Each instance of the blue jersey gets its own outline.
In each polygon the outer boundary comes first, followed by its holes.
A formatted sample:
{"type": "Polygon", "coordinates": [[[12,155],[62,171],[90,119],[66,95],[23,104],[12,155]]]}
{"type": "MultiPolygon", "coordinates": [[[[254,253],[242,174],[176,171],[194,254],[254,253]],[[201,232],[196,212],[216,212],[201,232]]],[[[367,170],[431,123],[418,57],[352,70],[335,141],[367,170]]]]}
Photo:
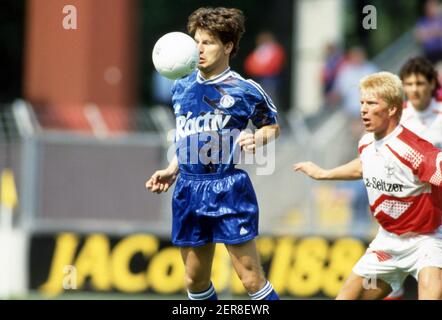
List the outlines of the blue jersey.
{"type": "Polygon", "coordinates": [[[277,110],[271,99],[258,84],[251,80],[246,80],[229,68],[213,79],[205,80],[198,71],[176,81],[172,89],[172,99],[174,111],[176,118],[176,127],[175,142],[180,172],[193,174],[222,173],[233,171],[235,164],[235,154],[239,151],[236,142],[239,132],[247,128],[249,120],[258,128],[276,123],[277,110]]]}

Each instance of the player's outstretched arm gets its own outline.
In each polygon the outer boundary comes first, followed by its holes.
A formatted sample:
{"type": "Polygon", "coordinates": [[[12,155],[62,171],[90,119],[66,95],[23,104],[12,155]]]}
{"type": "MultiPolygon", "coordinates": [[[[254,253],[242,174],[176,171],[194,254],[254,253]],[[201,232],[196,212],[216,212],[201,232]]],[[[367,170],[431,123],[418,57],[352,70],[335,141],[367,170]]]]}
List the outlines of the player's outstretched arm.
{"type": "Polygon", "coordinates": [[[280,130],[280,129],[278,124],[264,126],[259,129],[254,133],[250,133],[242,132],[241,133],[238,139],[238,143],[241,147],[241,148],[247,152],[254,153],[256,149],[260,147],[265,145],[271,141],[276,139],[279,136],[280,130]]]}
{"type": "Polygon", "coordinates": [[[312,178],[316,180],[356,180],[362,178],[362,165],[359,158],[357,158],[344,165],[331,169],[327,170],[322,168],[311,162],[303,162],[297,163],[293,165],[293,170],[302,172],[312,178]]]}
{"type": "Polygon", "coordinates": [[[163,192],[167,192],[170,187],[172,186],[176,179],[178,172],[178,161],[176,155],[172,161],[166,169],[156,171],[146,182],[146,188],[152,192],[159,194],[163,192]]]}

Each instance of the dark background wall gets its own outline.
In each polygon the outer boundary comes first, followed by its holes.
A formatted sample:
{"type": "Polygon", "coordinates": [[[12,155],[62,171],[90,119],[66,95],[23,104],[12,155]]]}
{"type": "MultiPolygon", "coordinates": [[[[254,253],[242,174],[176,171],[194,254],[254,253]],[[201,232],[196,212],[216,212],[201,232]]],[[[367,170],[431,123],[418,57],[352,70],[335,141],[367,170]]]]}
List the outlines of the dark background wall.
{"type": "Polygon", "coordinates": [[[25,0],[5,0],[0,3],[0,103],[9,101],[14,98],[21,96],[21,90],[23,67],[23,38],[24,26],[25,4],[25,0]]]}

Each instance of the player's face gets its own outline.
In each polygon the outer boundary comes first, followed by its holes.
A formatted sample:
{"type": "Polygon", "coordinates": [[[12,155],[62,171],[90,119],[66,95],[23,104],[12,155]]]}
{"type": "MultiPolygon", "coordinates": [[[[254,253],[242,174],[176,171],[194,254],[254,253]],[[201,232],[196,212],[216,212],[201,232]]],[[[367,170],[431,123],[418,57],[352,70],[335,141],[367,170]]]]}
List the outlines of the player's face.
{"type": "Polygon", "coordinates": [[[381,139],[387,135],[394,130],[397,125],[397,120],[394,120],[393,115],[395,114],[385,101],[377,96],[374,92],[362,90],[361,95],[361,117],[364,125],[367,132],[373,132],[376,139],[381,139]]]}
{"type": "Polygon", "coordinates": [[[231,44],[224,45],[220,39],[207,30],[198,28],[196,32],[194,37],[199,49],[200,55],[200,61],[198,67],[201,71],[203,76],[208,79],[221,73],[228,67],[231,48],[231,44]]]}
{"type": "Polygon", "coordinates": [[[425,76],[421,74],[412,74],[403,78],[403,85],[406,97],[412,103],[413,107],[419,111],[425,110],[430,104],[432,97],[432,93],[435,87],[435,82],[429,82],[425,76]]]}

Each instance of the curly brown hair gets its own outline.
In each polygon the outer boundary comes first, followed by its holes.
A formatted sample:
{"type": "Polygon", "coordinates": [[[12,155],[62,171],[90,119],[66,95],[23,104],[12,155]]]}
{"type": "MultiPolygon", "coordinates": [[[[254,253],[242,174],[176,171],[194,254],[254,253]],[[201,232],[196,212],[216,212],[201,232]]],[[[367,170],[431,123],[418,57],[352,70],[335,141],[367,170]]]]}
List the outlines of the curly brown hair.
{"type": "Polygon", "coordinates": [[[419,57],[412,58],[405,63],[402,67],[399,74],[402,81],[409,76],[413,75],[417,75],[419,74],[424,76],[429,83],[434,81],[435,85],[435,89],[433,90],[432,95],[435,96],[437,92],[441,87],[438,80],[438,75],[436,70],[433,65],[429,60],[424,57],[419,57]]]}
{"type": "Polygon", "coordinates": [[[243,13],[241,10],[234,8],[214,7],[202,7],[193,12],[189,17],[187,27],[189,33],[193,38],[198,28],[207,30],[220,39],[223,44],[231,42],[233,43],[233,48],[231,53],[231,57],[235,56],[239,48],[239,43],[241,38],[245,31],[245,18],[243,13]]]}

